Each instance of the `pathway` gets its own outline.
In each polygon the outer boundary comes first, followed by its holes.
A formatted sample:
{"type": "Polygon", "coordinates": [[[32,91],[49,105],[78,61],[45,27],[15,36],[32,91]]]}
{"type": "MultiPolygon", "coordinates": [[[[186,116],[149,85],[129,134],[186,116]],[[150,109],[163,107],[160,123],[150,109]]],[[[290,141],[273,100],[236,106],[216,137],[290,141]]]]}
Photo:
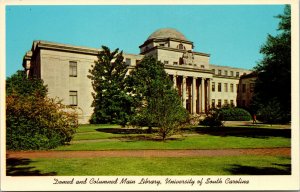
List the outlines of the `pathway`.
{"type": "Polygon", "coordinates": [[[188,157],[211,156],[229,156],[252,155],[260,155],[283,156],[291,156],[291,148],[263,148],[259,149],[255,148],[256,149],[228,149],[206,150],[121,150],[99,151],[23,151],[19,152],[7,151],[7,158],[84,158],[107,157],[188,157]]]}

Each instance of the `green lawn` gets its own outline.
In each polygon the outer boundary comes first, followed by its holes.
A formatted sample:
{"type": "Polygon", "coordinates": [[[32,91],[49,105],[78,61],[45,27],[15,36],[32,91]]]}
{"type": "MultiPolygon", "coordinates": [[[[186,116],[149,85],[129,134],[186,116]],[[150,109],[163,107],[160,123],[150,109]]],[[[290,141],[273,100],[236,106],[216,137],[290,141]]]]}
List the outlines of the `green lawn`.
{"type": "Polygon", "coordinates": [[[157,140],[157,136],[154,134],[146,134],[146,129],[135,129],[121,128],[115,125],[84,125],[79,127],[79,129],[70,145],[61,146],[53,150],[114,150],[127,149],[131,150],[140,149],[215,149],[238,148],[259,148],[282,147],[291,147],[290,136],[290,129],[277,129],[263,128],[233,127],[213,129],[200,127],[196,128],[186,129],[183,133],[164,142],[157,140]]]}
{"type": "Polygon", "coordinates": [[[23,174],[24,169],[27,169],[27,175],[51,175],[68,176],[72,175],[76,176],[85,175],[165,175],[287,175],[291,174],[291,162],[290,158],[284,157],[260,156],[226,156],[224,157],[195,157],[149,158],[120,157],[114,158],[68,158],[32,159],[20,165],[8,168],[8,175],[14,175],[23,174]]]}
{"type": "MultiPolygon", "coordinates": [[[[284,175],[291,174],[291,159],[287,157],[250,155],[246,156],[199,157],[179,157],[173,158],[159,157],[151,157],[147,158],[139,157],[127,157],[85,158],[63,158],[7,159],[7,171],[8,175],[112,175],[284,175]]],[[[116,125],[81,125],[78,130],[71,144],[59,147],[52,150],[115,150],[122,149],[127,150],[150,149],[217,149],[240,148],[258,148],[291,147],[291,130],[287,128],[282,128],[279,126],[272,128],[261,125],[256,127],[251,127],[243,126],[239,127],[235,126],[213,129],[201,127],[195,127],[183,130],[181,134],[175,136],[164,142],[158,139],[156,134],[147,134],[145,129],[138,129],[122,128],[116,125]]]]}

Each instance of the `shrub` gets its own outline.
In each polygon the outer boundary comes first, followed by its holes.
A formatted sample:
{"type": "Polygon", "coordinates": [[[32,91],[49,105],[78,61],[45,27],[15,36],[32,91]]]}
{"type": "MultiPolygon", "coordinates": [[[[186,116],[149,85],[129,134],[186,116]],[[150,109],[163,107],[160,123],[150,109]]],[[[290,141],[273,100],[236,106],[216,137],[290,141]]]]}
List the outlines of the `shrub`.
{"type": "Polygon", "coordinates": [[[219,110],[220,109],[211,109],[208,114],[206,118],[205,119],[200,121],[200,125],[202,125],[210,127],[222,127],[223,125],[223,123],[220,117],[219,110]]]}
{"type": "Polygon", "coordinates": [[[288,113],[289,114],[284,113],[284,110],[282,110],[279,103],[276,99],[273,99],[268,102],[268,103],[264,105],[258,110],[257,119],[265,123],[275,124],[276,123],[288,123],[290,118],[290,114],[288,113]]]}
{"type": "Polygon", "coordinates": [[[77,122],[77,113],[72,109],[52,99],[36,96],[28,96],[10,95],[6,97],[6,136],[7,140],[6,142],[8,150],[28,150],[51,149],[70,141],[78,125],[77,122]]]}
{"type": "Polygon", "coordinates": [[[78,119],[76,109],[63,105],[61,102],[54,99],[47,98],[47,87],[43,85],[43,81],[40,79],[32,77],[27,78],[25,71],[18,71],[6,80],[6,144],[8,150],[28,150],[49,149],[54,148],[67,142],[71,141],[72,137],[75,132],[75,130],[78,126],[78,119]]]}
{"type": "Polygon", "coordinates": [[[230,107],[224,107],[220,109],[219,110],[220,119],[224,121],[248,121],[252,118],[249,112],[244,109],[240,108],[230,107]]]}

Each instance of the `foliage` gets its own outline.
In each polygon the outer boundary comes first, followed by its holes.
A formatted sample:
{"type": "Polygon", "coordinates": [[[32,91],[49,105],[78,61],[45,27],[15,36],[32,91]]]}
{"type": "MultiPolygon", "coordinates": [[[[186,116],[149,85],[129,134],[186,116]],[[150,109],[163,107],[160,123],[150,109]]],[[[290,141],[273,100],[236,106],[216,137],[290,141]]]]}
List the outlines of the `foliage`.
{"type": "Polygon", "coordinates": [[[159,134],[162,138],[164,140],[175,133],[181,128],[187,124],[189,115],[186,109],[182,107],[180,99],[177,92],[173,89],[170,90],[166,91],[159,92],[161,93],[156,97],[150,100],[149,106],[150,112],[152,112],[159,128],[159,134]]]}
{"type": "Polygon", "coordinates": [[[11,95],[6,97],[7,111],[6,109],[7,142],[7,150],[30,150],[49,149],[54,148],[67,142],[71,141],[72,137],[75,132],[77,125],[77,115],[74,111],[70,111],[67,106],[65,106],[53,99],[38,97],[40,96],[32,97],[24,97],[16,95],[11,95]]]}
{"type": "Polygon", "coordinates": [[[26,75],[25,71],[19,70],[17,72],[10,77],[7,78],[6,83],[6,95],[10,95],[15,94],[25,96],[37,95],[43,97],[45,97],[47,93],[47,86],[44,86],[43,84],[43,80],[36,78],[27,78],[26,75]]]}
{"type": "Polygon", "coordinates": [[[163,64],[152,57],[145,57],[131,72],[127,80],[128,85],[128,89],[134,101],[135,106],[135,114],[134,114],[131,122],[136,125],[152,127],[155,126],[159,127],[159,133],[164,141],[167,137],[175,133],[188,119],[188,114],[181,104],[180,98],[173,86],[173,85],[167,73],[165,72],[163,64]]]}
{"type": "Polygon", "coordinates": [[[277,116],[285,118],[280,120],[281,122],[285,121],[289,123],[291,114],[291,11],[290,6],[286,6],[283,14],[276,17],[280,19],[278,30],[282,32],[275,36],[268,35],[267,42],[262,47],[260,51],[263,55],[263,59],[259,62],[255,69],[258,76],[255,86],[255,93],[253,99],[253,104],[257,106],[258,110],[263,111],[269,105],[269,101],[273,100],[273,104],[276,101],[279,108],[277,116]]]}
{"type": "Polygon", "coordinates": [[[223,107],[219,109],[220,119],[223,121],[247,121],[251,120],[251,116],[249,112],[244,109],[240,108],[232,107],[223,107]]]}
{"type": "Polygon", "coordinates": [[[223,127],[224,125],[224,121],[249,121],[251,118],[251,116],[249,112],[243,109],[234,107],[226,106],[221,107],[223,108],[214,108],[210,109],[206,118],[200,121],[200,125],[202,125],[210,127],[223,127]]]}
{"type": "Polygon", "coordinates": [[[213,108],[211,109],[210,109],[205,118],[206,119],[204,119],[200,121],[200,125],[202,125],[207,126],[212,128],[213,127],[223,127],[224,125],[224,124],[221,119],[220,116],[219,109],[213,108]]]}
{"type": "Polygon", "coordinates": [[[77,122],[77,113],[69,107],[63,105],[55,100],[46,97],[46,87],[44,87],[42,81],[34,78],[28,79],[19,71],[8,79],[7,84],[6,109],[6,136],[7,140],[6,142],[8,150],[28,150],[51,149],[70,141],[78,125],[77,122]]]}
{"type": "Polygon", "coordinates": [[[272,124],[276,123],[280,123],[288,121],[289,117],[287,114],[283,114],[281,111],[280,105],[279,102],[273,99],[274,100],[269,101],[265,106],[258,111],[257,118],[259,121],[266,122],[272,124]]]}
{"type": "Polygon", "coordinates": [[[102,49],[99,53],[98,57],[98,61],[95,61],[95,64],[89,72],[88,78],[92,79],[92,84],[94,91],[92,94],[94,99],[92,106],[94,110],[93,114],[90,120],[91,123],[107,123],[120,124],[125,125],[129,118],[129,115],[131,111],[131,97],[127,93],[125,89],[125,76],[127,72],[127,67],[125,63],[121,52],[117,49],[111,52],[109,48],[105,46],[102,46],[102,49]]]}

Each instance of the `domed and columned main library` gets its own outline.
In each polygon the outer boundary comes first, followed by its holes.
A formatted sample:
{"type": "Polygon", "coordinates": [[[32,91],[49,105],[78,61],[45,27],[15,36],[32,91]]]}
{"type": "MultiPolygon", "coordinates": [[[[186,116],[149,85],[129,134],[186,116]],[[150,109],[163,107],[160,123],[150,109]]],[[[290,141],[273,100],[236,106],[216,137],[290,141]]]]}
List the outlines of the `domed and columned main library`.
{"type": "MultiPolygon", "coordinates": [[[[182,105],[192,114],[204,114],[210,107],[220,107],[224,105],[240,106],[244,107],[248,106],[251,100],[253,91],[255,77],[250,70],[210,64],[210,54],[193,51],[194,46],[193,42],[189,40],[180,32],[175,29],[169,28],[162,28],[152,33],[140,47],[140,54],[123,53],[124,61],[128,66],[129,70],[135,67],[144,56],[151,56],[164,63],[165,69],[170,76],[182,100],[182,105]]],[[[31,50],[26,53],[23,60],[23,64],[28,76],[36,76],[44,80],[44,84],[48,86],[48,95],[49,97],[62,99],[63,103],[68,105],[77,106],[80,110],[79,123],[88,123],[93,111],[91,106],[93,99],[91,92],[93,92],[91,81],[87,76],[89,75],[89,70],[96,60],[100,49],[70,45],[38,40],[33,42],[31,50]]]]}

